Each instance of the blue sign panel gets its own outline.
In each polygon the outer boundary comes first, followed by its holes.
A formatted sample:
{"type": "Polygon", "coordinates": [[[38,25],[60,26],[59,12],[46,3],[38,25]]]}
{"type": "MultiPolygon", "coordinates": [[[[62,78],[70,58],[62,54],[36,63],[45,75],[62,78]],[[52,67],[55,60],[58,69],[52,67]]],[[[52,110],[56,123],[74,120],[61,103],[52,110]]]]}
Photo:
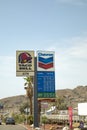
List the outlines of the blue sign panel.
{"type": "Polygon", "coordinates": [[[54,98],[55,96],[55,73],[53,70],[52,72],[50,71],[51,72],[45,71],[38,71],[37,74],[37,84],[38,88],[37,86],[38,90],[37,89],[38,93],[38,98],[54,98]]]}

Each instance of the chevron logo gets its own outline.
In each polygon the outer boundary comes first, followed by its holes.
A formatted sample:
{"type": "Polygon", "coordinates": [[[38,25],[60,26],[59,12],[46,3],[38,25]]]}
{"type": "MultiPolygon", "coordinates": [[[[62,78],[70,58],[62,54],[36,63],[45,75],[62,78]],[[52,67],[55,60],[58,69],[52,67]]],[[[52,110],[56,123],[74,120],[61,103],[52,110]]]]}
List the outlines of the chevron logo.
{"type": "Polygon", "coordinates": [[[38,59],[38,67],[45,69],[48,69],[53,67],[53,57],[46,58],[40,57],[38,59]]]}

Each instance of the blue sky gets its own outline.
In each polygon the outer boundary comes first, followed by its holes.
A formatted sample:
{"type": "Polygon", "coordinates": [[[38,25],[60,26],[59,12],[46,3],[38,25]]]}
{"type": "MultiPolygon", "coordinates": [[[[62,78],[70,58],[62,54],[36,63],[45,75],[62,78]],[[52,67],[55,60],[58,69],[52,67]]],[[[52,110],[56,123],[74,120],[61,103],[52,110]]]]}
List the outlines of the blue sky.
{"type": "Polygon", "coordinates": [[[87,14],[87,1],[85,0],[0,0],[0,62],[0,98],[4,98],[5,97],[18,95],[25,94],[24,85],[24,81],[23,77],[16,77],[16,50],[34,50],[36,54],[37,49],[38,50],[46,50],[55,51],[55,61],[56,89],[63,89],[67,88],[72,89],[79,85],[83,85],[83,86],[87,85],[87,14]]]}

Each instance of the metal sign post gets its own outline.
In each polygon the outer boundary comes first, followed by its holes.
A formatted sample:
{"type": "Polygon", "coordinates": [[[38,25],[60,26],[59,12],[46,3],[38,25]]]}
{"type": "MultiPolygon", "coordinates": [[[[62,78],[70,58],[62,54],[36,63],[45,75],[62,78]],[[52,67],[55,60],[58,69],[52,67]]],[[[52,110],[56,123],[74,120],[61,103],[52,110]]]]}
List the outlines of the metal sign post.
{"type": "Polygon", "coordinates": [[[38,104],[37,91],[37,58],[35,56],[35,72],[34,85],[34,127],[39,127],[39,121],[38,118],[39,120],[38,113],[38,104]]]}

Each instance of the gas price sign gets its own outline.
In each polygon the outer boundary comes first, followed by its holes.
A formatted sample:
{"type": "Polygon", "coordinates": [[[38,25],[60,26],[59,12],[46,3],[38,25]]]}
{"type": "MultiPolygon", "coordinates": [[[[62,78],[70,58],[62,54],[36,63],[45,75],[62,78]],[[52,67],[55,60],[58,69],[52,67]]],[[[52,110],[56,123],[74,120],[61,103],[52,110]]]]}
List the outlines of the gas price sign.
{"type": "Polygon", "coordinates": [[[38,98],[55,98],[55,72],[44,72],[46,71],[42,72],[44,71],[40,72],[40,70],[37,74],[37,78],[38,88],[38,98]]]}

